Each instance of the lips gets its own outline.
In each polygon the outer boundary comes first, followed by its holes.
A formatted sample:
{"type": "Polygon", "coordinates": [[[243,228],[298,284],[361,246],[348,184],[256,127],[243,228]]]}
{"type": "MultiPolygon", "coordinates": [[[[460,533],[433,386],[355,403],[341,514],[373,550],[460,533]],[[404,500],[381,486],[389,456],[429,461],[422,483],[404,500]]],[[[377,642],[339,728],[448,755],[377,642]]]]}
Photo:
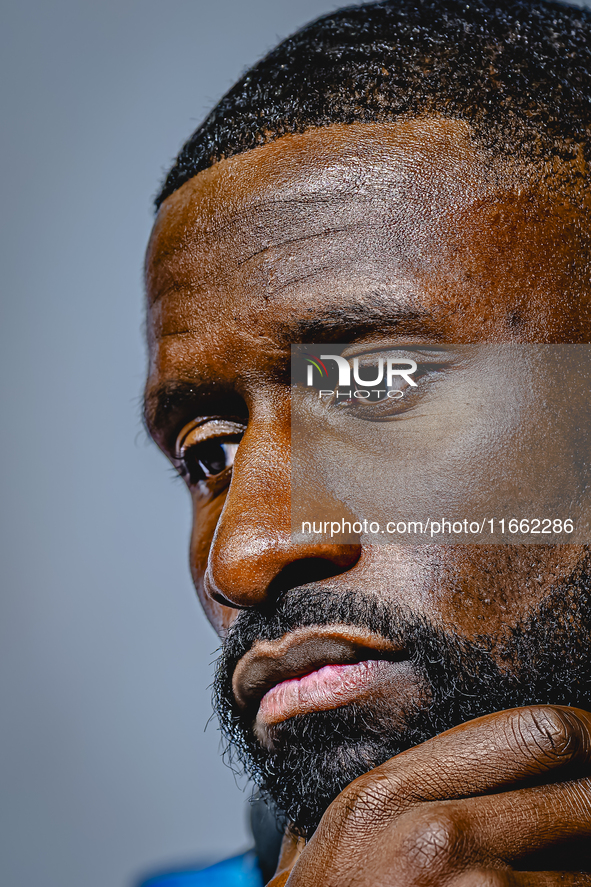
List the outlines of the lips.
{"type": "Polygon", "coordinates": [[[258,641],[239,661],[233,674],[232,687],[237,704],[242,711],[269,725],[299,714],[341,706],[368,695],[391,677],[397,666],[405,658],[403,648],[394,646],[383,637],[348,625],[306,627],[294,630],[277,641],[258,641]]]}

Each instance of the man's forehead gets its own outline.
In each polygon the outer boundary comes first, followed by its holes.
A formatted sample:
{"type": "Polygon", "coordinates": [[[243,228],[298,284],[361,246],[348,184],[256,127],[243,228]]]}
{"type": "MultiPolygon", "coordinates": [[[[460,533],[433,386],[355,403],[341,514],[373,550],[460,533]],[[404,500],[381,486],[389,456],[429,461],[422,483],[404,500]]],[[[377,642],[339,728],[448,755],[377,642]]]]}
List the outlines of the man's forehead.
{"type": "Polygon", "coordinates": [[[151,289],[158,288],[158,272],[162,265],[197,245],[223,243],[245,251],[264,244],[271,232],[265,227],[284,217],[293,228],[299,221],[308,226],[335,213],[346,223],[347,208],[354,219],[355,209],[371,203],[378,211],[380,202],[394,220],[413,214],[417,223],[443,213],[460,213],[468,204],[498,190],[502,179],[507,187],[514,171],[506,161],[493,162],[473,141],[470,127],[464,122],[439,118],[401,120],[391,124],[337,124],[283,137],[267,145],[224,160],[193,177],[165,201],[158,215],[148,252],[148,282],[151,289]]]}
{"type": "Polygon", "coordinates": [[[445,251],[446,227],[473,205],[498,192],[499,174],[472,142],[469,128],[464,122],[436,119],[403,121],[389,125],[336,125],[289,136],[222,162],[194,177],[163,203],[148,252],[147,278],[152,336],[158,338],[194,329],[207,315],[223,323],[230,310],[245,323],[264,319],[276,327],[288,309],[307,321],[309,313],[344,304],[376,302],[381,309],[422,311],[419,279],[426,266],[429,273],[445,251]]]}

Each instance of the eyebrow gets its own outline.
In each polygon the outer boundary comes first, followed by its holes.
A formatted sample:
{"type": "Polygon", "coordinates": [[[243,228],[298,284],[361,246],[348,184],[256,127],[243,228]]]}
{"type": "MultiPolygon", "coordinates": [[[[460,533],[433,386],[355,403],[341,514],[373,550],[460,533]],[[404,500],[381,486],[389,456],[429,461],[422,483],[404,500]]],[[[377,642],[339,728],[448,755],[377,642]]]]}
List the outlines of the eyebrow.
{"type": "Polygon", "coordinates": [[[439,341],[443,341],[442,331],[436,327],[432,313],[428,309],[401,305],[393,306],[388,303],[388,296],[374,295],[361,305],[357,302],[353,304],[332,307],[319,311],[312,309],[308,317],[300,319],[290,319],[277,326],[278,337],[282,344],[306,344],[347,342],[346,335],[351,334],[358,338],[366,334],[375,333],[377,329],[398,335],[413,336],[439,341]]]}
{"type": "MultiPolygon", "coordinates": [[[[441,342],[444,338],[440,329],[435,326],[433,316],[429,309],[387,305],[387,297],[375,294],[363,304],[356,303],[329,307],[320,311],[311,308],[308,317],[287,319],[275,325],[274,334],[278,347],[287,350],[291,344],[347,344],[349,337],[356,340],[377,331],[441,342]]],[[[216,415],[247,415],[242,397],[227,389],[219,380],[171,380],[162,383],[145,394],[143,415],[147,433],[166,432],[177,418],[196,408],[202,409],[209,401],[216,415]]],[[[286,366],[277,368],[277,376],[290,383],[290,369],[286,366]]]]}

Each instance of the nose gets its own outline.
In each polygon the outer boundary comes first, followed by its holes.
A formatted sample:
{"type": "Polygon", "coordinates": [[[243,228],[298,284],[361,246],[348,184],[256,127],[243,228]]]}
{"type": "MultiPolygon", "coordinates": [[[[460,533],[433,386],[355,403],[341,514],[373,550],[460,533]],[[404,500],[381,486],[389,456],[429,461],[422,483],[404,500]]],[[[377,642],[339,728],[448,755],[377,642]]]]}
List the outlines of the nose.
{"type": "Polygon", "coordinates": [[[289,588],[335,576],[351,568],[361,556],[360,544],[329,543],[319,540],[302,541],[291,539],[291,499],[290,438],[289,425],[278,428],[277,423],[261,422],[249,427],[240,445],[234,465],[232,481],[213,538],[203,582],[204,592],[215,601],[234,608],[261,607],[289,588]]]}

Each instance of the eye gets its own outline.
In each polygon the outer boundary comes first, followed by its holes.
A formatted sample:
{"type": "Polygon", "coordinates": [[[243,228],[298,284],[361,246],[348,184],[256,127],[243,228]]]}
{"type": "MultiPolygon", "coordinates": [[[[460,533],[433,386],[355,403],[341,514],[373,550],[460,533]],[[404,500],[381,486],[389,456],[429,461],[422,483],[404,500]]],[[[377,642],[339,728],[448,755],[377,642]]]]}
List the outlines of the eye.
{"type": "Polygon", "coordinates": [[[235,454],[238,447],[238,443],[224,443],[212,440],[185,449],[183,459],[184,467],[190,483],[194,484],[220,474],[233,464],[235,454]]]}
{"type": "Polygon", "coordinates": [[[372,422],[390,421],[416,407],[432,384],[441,379],[443,371],[451,365],[450,354],[439,354],[431,350],[427,352],[398,350],[390,352],[384,351],[365,354],[357,360],[362,379],[376,379],[376,364],[379,356],[387,357],[391,355],[398,361],[413,360],[417,367],[412,376],[415,386],[411,385],[403,375],[398,379],[395,375],[390,386],[386,384],[385,378],[378,384],[371,383],[366,386],[352,383],[350,392],[345,390],[342,396],[335,393],[328,406],[336,407],[340,413],[346,413],[350,416],[372,422]]]}
{"type": "Polygon", "coordinates": [[[202,420],[190,423],[182,430],[177,439],[175,460],[178,470],[190,486],[216,478],[232,467],[240,439],[244,431],[244,426],[223,420],[202,420]]]}

